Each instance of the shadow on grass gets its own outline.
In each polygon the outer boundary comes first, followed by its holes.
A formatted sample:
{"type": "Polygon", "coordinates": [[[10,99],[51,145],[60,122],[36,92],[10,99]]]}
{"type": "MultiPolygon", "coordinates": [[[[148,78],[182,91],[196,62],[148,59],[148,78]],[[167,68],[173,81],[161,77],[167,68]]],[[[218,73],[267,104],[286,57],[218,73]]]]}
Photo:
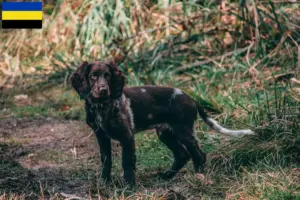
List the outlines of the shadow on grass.
{"type": "Polygon", "coordinates": [[[21,164],[11,159],[1,159],[0,164],[0,194],[21,195],[26,198],[47,198],[45,199],[53,198],[54,196],[58,197],[64,194],[77,195],[83,197],[88,197],[87,195],[99,194],[103,197],[108,198],[109,194],[104,190],[97,185],[98,182],[96,170],[86,168],[84,169],[71,169],[51,167],[45,167],[37,169],[28,169],[24,168],[21,164]]]}

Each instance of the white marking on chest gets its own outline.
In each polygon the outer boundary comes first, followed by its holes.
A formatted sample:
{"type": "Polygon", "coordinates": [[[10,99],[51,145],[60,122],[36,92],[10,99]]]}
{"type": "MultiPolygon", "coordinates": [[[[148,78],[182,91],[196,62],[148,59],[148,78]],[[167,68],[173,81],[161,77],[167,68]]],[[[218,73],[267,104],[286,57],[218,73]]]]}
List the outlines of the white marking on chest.
{"type": "Polygon", "coordinates": [[[97,112],[96,113],[96,122],[98,129],[97,128],[97,132],[99,128],[102,128],[104,131],[104,127],[102,125],[102,119],[101,115],[97,112]]]}
{"type": "Polygon", "coordinates": [[[146,89],[142,88],[141,87],[141,92],[144,93],[146,92],[146,89]]]}
{"type": "Polygon", "coordinates": [[[173,89],[172,97],[170,98],[174,99],[177,97],[175,96],[182,95],[183,95],[183,93],[180,89],[176,88],[173,89]]]}
{"type": "Polygon", "coordinates": [[[135,127],[134,122],[134,117],[133,112],[130,105],[131,105],[130,99],[125,97],[125,95],[122,96],[122,101],[125,105],[125,108],[129,116],[130,124],[133,131],[135,127]]]}
{"type": "Polygon", "coordinates": [[[151,113],[147,115],[148,120],[149,119],[153,119],[153,115],[151,113]]]}

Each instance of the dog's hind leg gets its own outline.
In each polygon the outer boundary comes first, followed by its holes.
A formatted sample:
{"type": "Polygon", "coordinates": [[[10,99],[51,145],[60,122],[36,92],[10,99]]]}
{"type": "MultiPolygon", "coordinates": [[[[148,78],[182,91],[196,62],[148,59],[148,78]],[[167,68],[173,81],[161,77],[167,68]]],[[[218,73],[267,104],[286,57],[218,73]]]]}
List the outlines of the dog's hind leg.
{"type": "Polygon", "coordinates": [[[172,152],[174,156],[174,160],[172,165],[170,169],[169,169],[163,173],[159,173],[159,176],[164,179],[169,179],[173,178],[176,174],[188,161],[190,157],[189,154],[185,148],[178,140],[176,136],[170,129],[166,128],[157,128],[156,130],[159,138],[161,142],[163,142],[172,152]]]}
{"type": "Polygon", "coordinates": [[[189,126],[178,126],[176,127],[175,132],[180,142],[181,143],[185,146],[191,157],[193,162],[195,171],[196,173],[200,172],[202,173],[204,169],[204,165],[206,161],[206,154],[200,149],[197,138],[195,137],[193,129],[193,125],[189,126]]]}

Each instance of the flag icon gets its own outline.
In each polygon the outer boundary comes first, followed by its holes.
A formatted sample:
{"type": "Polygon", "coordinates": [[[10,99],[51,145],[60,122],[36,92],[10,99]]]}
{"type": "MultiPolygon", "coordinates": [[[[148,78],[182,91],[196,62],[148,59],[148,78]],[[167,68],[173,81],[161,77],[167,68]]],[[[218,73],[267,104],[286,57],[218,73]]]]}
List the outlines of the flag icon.
{"type": "Polygon", "coordinates": [[[42,2],[3,2],[2,5],[2,28],[5,29],[41,29],[42,27],[42,19],[43,15],[42,10],[42,2]]]}

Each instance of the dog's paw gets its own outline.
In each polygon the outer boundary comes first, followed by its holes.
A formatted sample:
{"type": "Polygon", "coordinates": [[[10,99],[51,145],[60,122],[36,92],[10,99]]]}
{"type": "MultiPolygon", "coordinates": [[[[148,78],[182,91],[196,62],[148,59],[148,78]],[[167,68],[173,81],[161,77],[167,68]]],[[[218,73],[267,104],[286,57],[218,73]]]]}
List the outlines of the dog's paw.
{"type": "Polygon", "coordinates": [[[134,171],[128,171],[130,172],[125,172],[123,177],[127,186],[128,184],[131,188],[132,187],[136,185],[136,180],[134,171]]]}
{"type": "Polygon", "coordinates": [[[102,183],[107,184],[111,183],[111,177],[109,176],[101,176],[101,181],[102,183]]]}
{"type": "Polygon", "coordinates": [[[165,172],[161,172],[157,173],[157,176],[162,179],[165,180],[169,180],[173,178],[176,174],[176,172],[169,170],[165,172]]]}

